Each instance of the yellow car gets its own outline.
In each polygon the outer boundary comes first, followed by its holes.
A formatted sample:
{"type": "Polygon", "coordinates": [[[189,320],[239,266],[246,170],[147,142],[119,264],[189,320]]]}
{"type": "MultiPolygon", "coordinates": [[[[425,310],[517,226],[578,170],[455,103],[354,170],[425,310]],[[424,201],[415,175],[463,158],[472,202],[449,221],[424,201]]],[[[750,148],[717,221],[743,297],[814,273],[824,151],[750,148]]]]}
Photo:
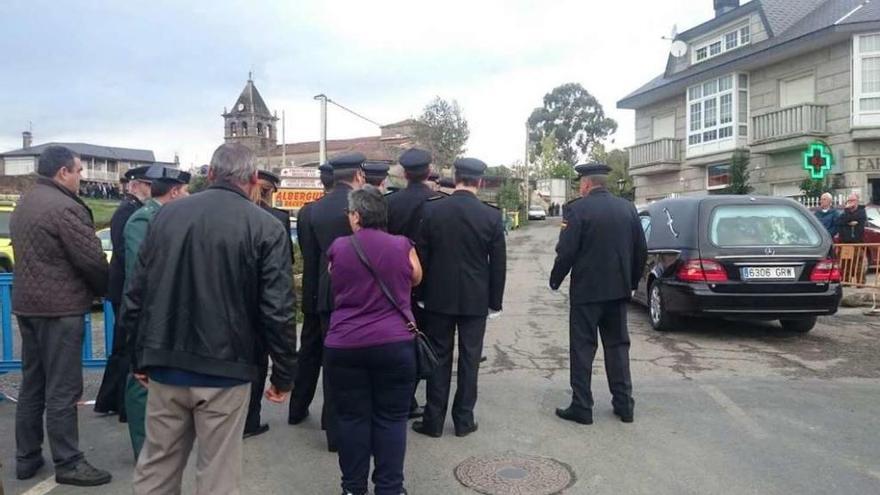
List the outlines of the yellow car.
{"type": "Polygon", "coordinates": [[[14,255],[10,235],[10,218],[15,206],[15,201],[4,199],[0,201],[0,272],[12,272],[14,265],[14,255]]]}

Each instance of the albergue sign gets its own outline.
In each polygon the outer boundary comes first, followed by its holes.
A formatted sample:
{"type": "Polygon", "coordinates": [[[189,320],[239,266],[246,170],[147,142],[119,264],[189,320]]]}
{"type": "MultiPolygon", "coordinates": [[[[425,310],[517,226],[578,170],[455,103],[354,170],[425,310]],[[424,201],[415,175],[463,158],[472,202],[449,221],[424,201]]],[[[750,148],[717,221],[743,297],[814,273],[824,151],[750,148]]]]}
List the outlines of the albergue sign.
{"type": "Polygon", "coordinates": [[[322,189],[281,188],[273,195],[273,203],[274,207],[287,210],[297,210],[301,208],[306,204],[316,201],[325,195],[322,189]]]}

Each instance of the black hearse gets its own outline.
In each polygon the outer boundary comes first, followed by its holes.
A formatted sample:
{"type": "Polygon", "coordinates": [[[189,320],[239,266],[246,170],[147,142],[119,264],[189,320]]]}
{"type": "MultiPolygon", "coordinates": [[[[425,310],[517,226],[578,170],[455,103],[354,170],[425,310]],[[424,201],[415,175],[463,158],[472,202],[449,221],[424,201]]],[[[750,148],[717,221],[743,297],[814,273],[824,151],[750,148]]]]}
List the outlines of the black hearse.
{"type": "Polygon", "coordinates": [[[649,308],[651,326],[661,331],[675,328],[681,316],[736,317],[750,319],[779,320],[785,330],[808,333],[814,326],[818,315],[830,315],[836,313],[842,294],[838,264],[832,258],[832,240],[815,216],[800,204],[787,198],[718,195],[667,199],[648,205],[639,212],[649,251],[648,265],[633,299],[649,308]]]}

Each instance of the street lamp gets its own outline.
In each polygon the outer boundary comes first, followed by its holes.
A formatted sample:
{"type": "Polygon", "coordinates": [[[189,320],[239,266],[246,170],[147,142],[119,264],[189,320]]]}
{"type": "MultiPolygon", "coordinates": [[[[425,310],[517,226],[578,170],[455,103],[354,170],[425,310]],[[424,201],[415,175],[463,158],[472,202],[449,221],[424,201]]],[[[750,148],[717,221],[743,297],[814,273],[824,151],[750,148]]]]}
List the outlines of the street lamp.
{"type": "Polygon", "coordinates": [[[619,191],[622,195],[623,192],[623,189],[626,181],[622,178],[621,178],[617,180],[617,182],[619,191]]]}

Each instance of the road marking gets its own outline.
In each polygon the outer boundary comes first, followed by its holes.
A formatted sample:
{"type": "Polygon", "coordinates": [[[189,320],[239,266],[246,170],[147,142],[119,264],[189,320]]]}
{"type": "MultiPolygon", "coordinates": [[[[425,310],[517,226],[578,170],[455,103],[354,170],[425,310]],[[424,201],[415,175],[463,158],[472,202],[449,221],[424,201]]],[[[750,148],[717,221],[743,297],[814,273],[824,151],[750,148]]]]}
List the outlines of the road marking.
{"type": "Polygon", "coordinates": [[[44,495],[46,494],[58,486],[54,479],[54,476],[44,480],[38,484],[21,494],[24,495],[44,495]]]}
{"type": "Polygon", "coordinates": [[[768,438],[768,434],[740,407],[736,403],[720,390],[716,387],[711,385],[700,385],[700,387],[722,407],[724,408],[726,412],[744,427],[751,435],[760,440],[768,438]]]}

